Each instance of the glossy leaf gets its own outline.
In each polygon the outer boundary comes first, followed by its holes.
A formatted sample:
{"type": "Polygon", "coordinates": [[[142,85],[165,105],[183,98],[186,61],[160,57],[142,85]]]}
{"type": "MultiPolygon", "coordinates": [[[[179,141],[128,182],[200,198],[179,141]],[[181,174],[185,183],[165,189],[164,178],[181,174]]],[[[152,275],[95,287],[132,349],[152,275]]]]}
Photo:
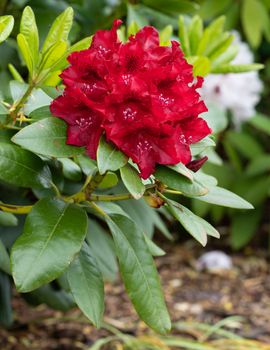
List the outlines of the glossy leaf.
{"type": "Polygon", "coordinates": [[[73,20],[73,9],[69,6],[65,11],[58,16],[52,25],[48,34],[44,42],[42,50],[42,53],[44,53],[57,42],[63,41],[67,41],[68,37],[72,24],[73,20]]]}
{"type": "Polygon", "coordinates": [[[197,199],[205,202],[222,206],[240,209],[253,209],[253,206],[248,202],[241,197],[230,191],[226,189],[217,186],[215,187],[211,187],[209,188],[209,192],[205,195],[197,197],[197,199]]]}
{"type": "Polygon", "coordinates": [[[63,41],[58,41],[60,42],[57,42],[49,48],[43,56],[43,58],[40,64],[40,70],[42,71],[49,70],[47,69],[55,70],[55,65],[59,62],[66,52],[68,47],[67,43],[63,41]]]}
{"type": "Polygon", "coordinates": [[[124,184],[128,190],[136,200],[142,197],[145,191],[145,187],[136,169],[127,163],[125,166],[120,169],[121,177],[124,184]]]}
{"type": "Polygon", "coordinates": [[[23,34],[23,35],[27,42],[30,50],[31,58],[32,56],[33,65],[36,66],[38,62],[39,56],[39,36],[34,14],[33,11],[30,6],[26,6],[24,10],[23,11],[22,17],[20,25],[20,33],[23,34]]]}
{"type": "Polygon", "coordinates": [[[110,143],[106,142],[105,138],[101,137],[98,148],[97,153],[97,161],[98,167],[100,174],[105,174],[107,170],[115,171],[122,167],[126,164],[128,159],[122,152],[118,150],[110,143]]]}
{"type": "Polygon", "coordinates": [[[33,154],[14,145],[5,143],[0,143],[0,166],[1,170],[0,175],[0,180],[4,181],[8,183],[22,187],[50,187],[50,183],[51,179],[50,173],[43,163],[39,157],[33,154]]]}
{"type": "Polygon", "coordinates": [[[34,63],[32,57],[30,48],[26,38],[25,38],[23,34],[19,33],[17,36],[17,43],[21,54],[26,65],[31,76],[32,76],[34,67],[34,63]]]}
{"type": "Polygon", "coordinates": [[[184,195],[191,196],[201,196],[205,195],[208,191],[208,189],[195,179],[192,183],[190,180],[176,172],[164,166],[158,166],[155,172],[155,177],[170,188],[179,191],[184,195]]]}
{"type": "Polygon", "coordinates": [[[83,148],[71,146],[66,144],[66,123],[58,118],[51,117],[49,118],[43,119],[24,128],[15,135],[12,140],[15,143],[33,152],[46,156],[65,158],[68,157],[83,153],[83,148]]]}
{"type": "Polygon", "coordinates": [[[14,19],[12,16],[8,15],[4,16],[0,16],[0,43],[7,39],[7,38],[10,34],[13,28],[14,24],[14,19]]]}
{"type": "Polygon", "coordinates": [[[194,144],[191,144],[190,147],[192,155],[193,156],[199,155],[200,154],[206,150],[211,147],[213,147],[216,145],[212,138],[211,138],[208,136],[206,137],[200,141],[194,144]]]}
{"type": "Polygon", "coordinates": [[[156,331],[163,334],[169,331],[171,327],[170,319],[166,308],[160,285],[159,278],[150,253],[145,241],[144,235],[129,218],[119,215],[112,215],[107,221],[113,236],[116,248],[116,252],[119,260],[121,274],[125,284],[126,289],[133,304],[140,317],[152,328],[156,331]]]}
{"type": "Polygon", "coordinates": [[[97,221],[93,220],[89,220],[88,231],[86,238],[87,242],[90,246],[93,254],[97,261],[99,269],[102,273],[105,280],[113,281],[116,279],[118,268],[116,257],[114,244],[112,239],[108,231],[103,228],[97,221]]]}
{"type": "Polygon", "coordinates": [[[93,255],[90,248],[87,244],[84,244],[78,256],[69,267],[67,275],[71,291],[77,304],[81,310],[91,321],[96,327],[100,327],[104,310],[104,286],[101,273],[100,272],[96,260],[93,255]]]}
{"type": "Polygon", "coordinates": [[[207,233],[204,227],[201,222],[197,220],[197,216],[194,214],[188,209],[179,203],[168,199],[166,199],[166,202],[168,206],[168,208],[171,213],[182,225],[196,240],[204,246],[206,245],[207,241],[207,233]]]}
{"type": "Polygon", "coordinates": [[[59,160],[62,165],[63,175],[68,179],[72,181],[80,181],[82,177],[81,169],[80,168],[75,162],[68,158],[60,158],[59,160]]]}
{"type": "Polygon", "coordinates": [[[17,289],[21,292],[28,292],[37,288],[44,284],[49,282],[61,275],[72,261],[81,248],[87,229],[87,216],[84,210],[72,204],[65,203],[57,199],[44,198],[37,202],[28,216],[27,216],[22,235],[18,238],[13,247],[11,256],[12,266],[12,272],[17,289]]]}

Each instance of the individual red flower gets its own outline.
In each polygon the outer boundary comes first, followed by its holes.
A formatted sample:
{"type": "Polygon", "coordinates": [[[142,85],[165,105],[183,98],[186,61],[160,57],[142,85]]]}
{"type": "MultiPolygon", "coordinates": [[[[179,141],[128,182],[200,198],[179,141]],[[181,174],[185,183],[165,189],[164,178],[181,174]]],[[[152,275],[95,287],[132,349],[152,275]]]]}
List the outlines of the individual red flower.
{"type": "Polygon", "coordinates": [[[176,164],[180,162],[187,164],[191,162],[190,144],[198,142],[211,132],[206,122],[197,115],[208,110],[196,89],[202,86],[203,78],[195,79],[192,72],[192,66],[187,63],[177,42],[173,41],[170,47],[160,46],[158,32],[152,27],[148,26],[141,29],[135,36],[130,36],[128,43],[121,43],[117,37],[117,28],[122,21],[116,20],[111,30],[101,30],[96,32],[89,49],[72,53],[68,58],[70,66],[62,72],[61,77],[66,87],[62,96],[55,99],[50,106],[52,114],[65,120],[68,126],[67,144],[79,146],[85,146],[90,157],[95,159],[99,140],[102,134],[105,134],[107,141],[112,143],[135,162],[139,167],[142,178],[146,179],[154,172],[156,164],[176,164]]]}

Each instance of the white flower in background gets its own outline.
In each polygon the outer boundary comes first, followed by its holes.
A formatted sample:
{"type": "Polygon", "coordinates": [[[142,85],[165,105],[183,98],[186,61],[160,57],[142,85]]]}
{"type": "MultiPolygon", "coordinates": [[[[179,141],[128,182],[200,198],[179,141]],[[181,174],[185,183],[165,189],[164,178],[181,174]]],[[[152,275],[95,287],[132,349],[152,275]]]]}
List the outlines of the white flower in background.
{"type": "MultiPolygon", "coordinates": [[[[263,85],[259,77],[258,72],[220,74],[211,74],[206,77],[201,91],[202,95],[206,102],[214,103],[218,105],[219,107],[230,110],[233,116],[233,121],[236,127],[238,127],[245,121],[255,114],[255,106],[259,101],[263,85]]],[[[232,32],[235,36],[234,44],[238,46],[239,50],[237,55],[231,64],[249,64],[254,62],[253,54],[248,45],[240,40],[240,35],[236,32],[232,32]]]]}

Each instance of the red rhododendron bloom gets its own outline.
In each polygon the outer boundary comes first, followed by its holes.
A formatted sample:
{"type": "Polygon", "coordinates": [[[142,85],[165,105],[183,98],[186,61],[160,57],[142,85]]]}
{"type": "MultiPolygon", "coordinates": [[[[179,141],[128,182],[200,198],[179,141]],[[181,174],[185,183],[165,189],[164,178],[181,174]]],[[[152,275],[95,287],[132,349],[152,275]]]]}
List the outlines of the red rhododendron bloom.
{"type": "Polygon", "coordinates": [[[95,159],[99,140],[102,134],[119,149],[133,160],[139,167],[142,178],[148,178],[154,171],[156,164],[176,164],[180,162],[186,164],[191,161],[190,144],[198,142],[211,132],[206,122],[197,116],[207,109],[197,90],[202,84],[202,78],[193,79],[192,66],[187,63],[177,42],[173,41],[170,47],[160,47],[158,32],[152,27],[144,27],[134,36],[130,36],[128,43],[121,43],[117,37],[117,28],[122,21],[116,20],[111,30],[103,30],[97,31],[93,38],[90,48],[79,52],[72,53],[68,58],[70,66],[62,72],[61,77],[66,87],[63,94],[52,102],[51,111],[54,115],[65,120],[68,126],[67,144],[85,146],[90,157],[95,159]]]}

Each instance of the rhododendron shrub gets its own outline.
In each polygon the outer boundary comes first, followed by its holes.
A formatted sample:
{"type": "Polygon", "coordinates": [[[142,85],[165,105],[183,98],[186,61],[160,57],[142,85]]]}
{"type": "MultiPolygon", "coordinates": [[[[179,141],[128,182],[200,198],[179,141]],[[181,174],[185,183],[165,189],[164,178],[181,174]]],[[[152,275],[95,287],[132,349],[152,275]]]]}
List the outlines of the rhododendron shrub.
{"type": "Polygon", "coordinates": [[[159,46],[159,33],[152,27],[144,27],[134,36],[130,36],[128,43],[121,43],[118,38],[116,30],[122,21],[115,21],[112,30],[99,31],[94,35],[90,48],[79,52],[72,53],[68,58],[70,66],[64,70],[61,76],[66,87],[62,96],[58,97],[51,105],[52,114],[64,119],[68,125],[67,138],[67,143],[71,145],[86,146],[88,155],[95,160],[99,141],[102,134],[106,134],[106,140],[112,143],[138,165],[142,179],[147,179],[154,171],[156,164],[176,164],[180,162],[185,164],[191,161],[190,145],[199,141],[211,132],[206,122],[197,116],[208,110],[196,89],[202,86],[202,78],[194,78],[192,66],[187,63],[177,42],[173,41],[170,47],[159,46]]]}
{"type": "MultiPolygon", "coordinates": [[[[86,38],[70,46],[68,36],[72,24],[73,10],[69,7],[54,21],[41,48],[34,14],[29,6],[23,12],[17,41],[18,49],[29,72],[28,84],[12,65],[11,71],[15,79],[9,85],[11,96],[0,103],[0,223],[2,227],[0,235],[0,275],[5,293],[0,293],[1,306],[8,317],[0,321],[6,325],[12,324],[10,293],[10,274],[19,293],[28,293],[27,300],[37,303],[45,302],[61,310],[67,310],[76,304],[95,326],[100,326],[104,309],[104,280],[113,280],[119,270],[129,296],[139,316],[157,332],[166,333],[170,328],[170,322],[153,257],[164,253],[152,240],[155,228],[171,239],[171,235],[156,208],[163,207],[199,242],[205,246],[208,235],[218,237],[217,230],[182,204],[183,196],[210,203],[244,209],[253,208],[250,204],[236,195],[218,186],[216,179],[203,173],[200,168],[207,159],[205,150],[216,145],[209,135],[211,131],[204,119],[207,109],[198,92],[203,82],[190,60],[182,51],[183,43],[172,42],[169,46],[160,46],[157,29],[145,27],[123,44],[116,35],[120,21],[115,21],[112,30],[98,31],[92,38],[86,38]]],[[[13,26],[12,17],[1,18],[0,38],[6,38],[13,26]]]]}

